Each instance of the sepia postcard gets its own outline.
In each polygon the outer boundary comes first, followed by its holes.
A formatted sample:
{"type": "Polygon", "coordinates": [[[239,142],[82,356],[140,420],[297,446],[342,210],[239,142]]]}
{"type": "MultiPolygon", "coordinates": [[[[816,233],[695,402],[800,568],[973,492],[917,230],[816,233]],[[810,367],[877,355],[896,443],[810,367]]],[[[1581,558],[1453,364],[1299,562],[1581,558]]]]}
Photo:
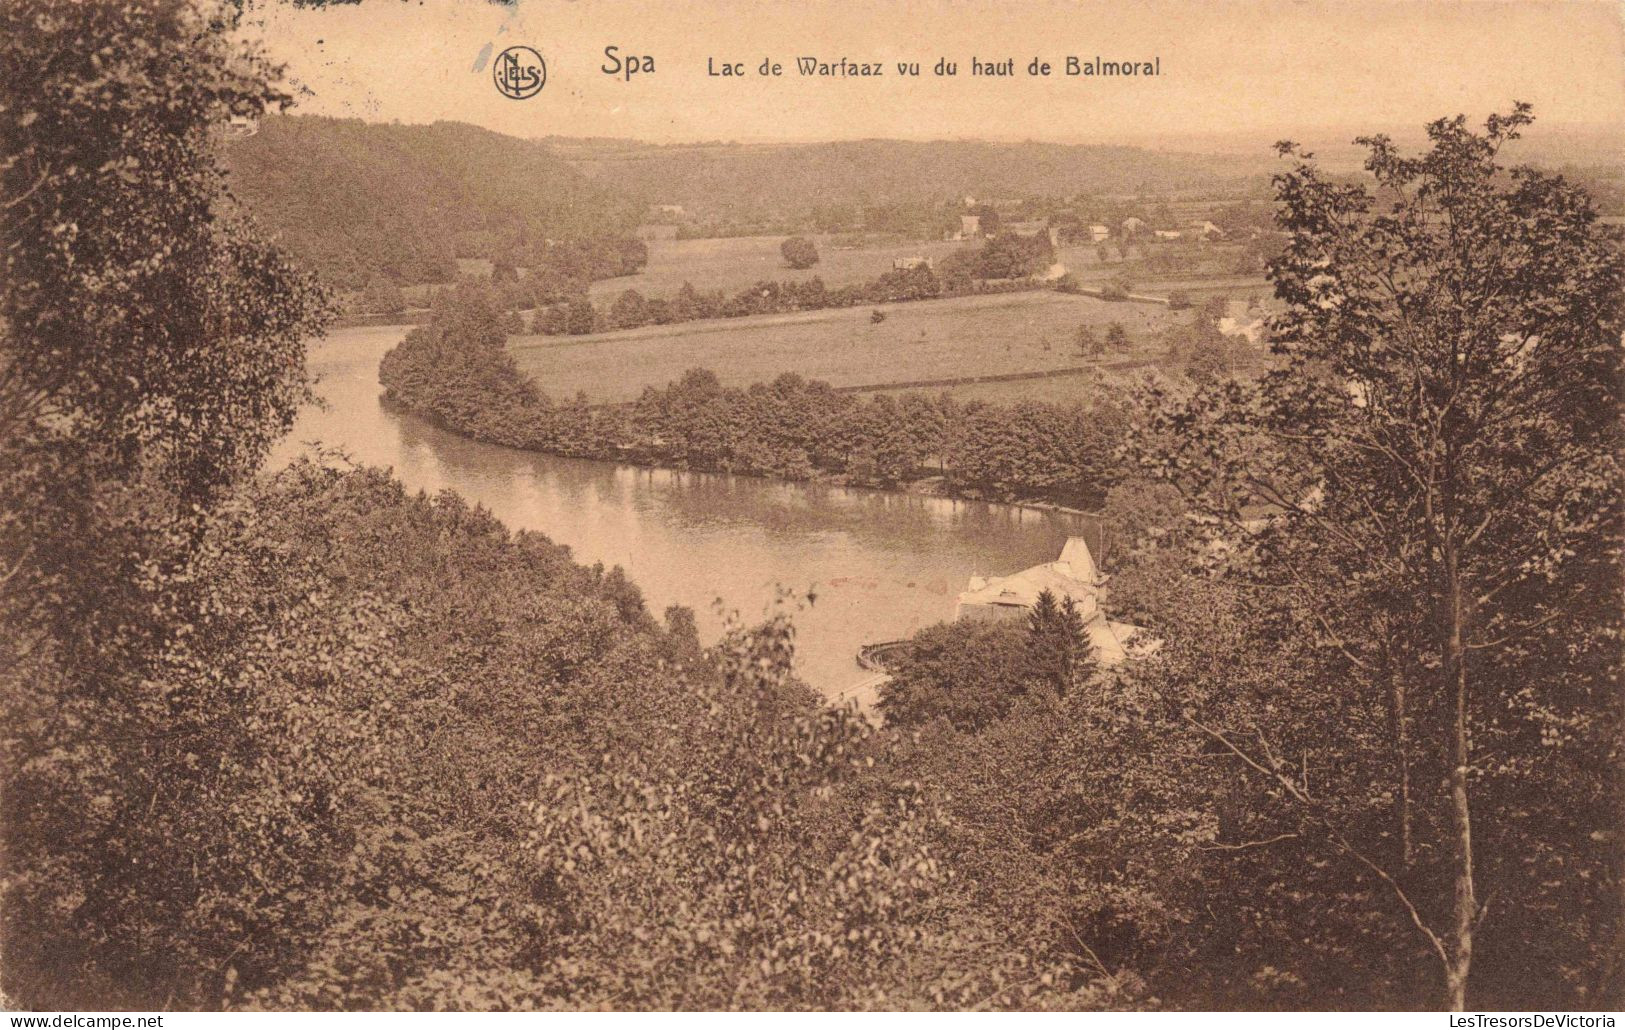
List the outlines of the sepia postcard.
{"type": "Polygon", "coordinates": [[[1613,1027],[1625,1002],[1625,688],[1622,678],[1622,349],[1625,345],[1625,7],[1600,0],[681,0],[0,0],[0,1000],[14,1027],[190,1027],[200,1013],[726,1012],[1271,1013],[1390,1012],[1450,1026],[1613,1027]]]}

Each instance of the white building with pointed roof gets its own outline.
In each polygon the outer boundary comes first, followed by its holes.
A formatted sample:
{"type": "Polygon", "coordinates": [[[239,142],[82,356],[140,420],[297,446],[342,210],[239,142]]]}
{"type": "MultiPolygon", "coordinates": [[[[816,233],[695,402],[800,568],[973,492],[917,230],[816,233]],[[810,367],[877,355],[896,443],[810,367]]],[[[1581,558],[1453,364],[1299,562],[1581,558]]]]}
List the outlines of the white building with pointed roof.
{"type": "Polygon", "coordinates": [[[1057,559],[1004,577],[972,577],[957,601],[956,620],[1025,619],[1046,589],[1059,601],[1072,600],[1085,625],[1100,661],[1114,665],[1155,645],[1145,638],[1138,626],[1109,620],[1098,605],[1104,581],[1083,536],[1070,537],[1057,559]]]}

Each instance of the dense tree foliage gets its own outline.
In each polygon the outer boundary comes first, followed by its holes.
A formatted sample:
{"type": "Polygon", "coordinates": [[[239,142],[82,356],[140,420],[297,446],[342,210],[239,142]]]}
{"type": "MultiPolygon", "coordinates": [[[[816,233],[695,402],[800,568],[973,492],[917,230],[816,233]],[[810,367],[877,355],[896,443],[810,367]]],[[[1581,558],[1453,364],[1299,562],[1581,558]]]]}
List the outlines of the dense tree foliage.
{"type": "Polygon", "coordinates": [[[1095,674],[1095,657],[1083,621],[1071,598],[1059,600],[1046,589],[1024,621],[991,620],[939,625],[918,632],[888,665],[888,680],[881,685],[878,707],[890,727],[924,726],[940,718],[961,732],[976,732],[1008,716],[1022,697],[1036,691],[1059,697],[1086,684],[1095,674]]]}
{"type": "Polygon", "coordinates": [[[974,731],[1005,718],[1019,697],[1029,689],[1031,678],[1027,634],[1019,622],[990,621],[961,624],[941,624],[919,631],[887,666],[888,678],[880,687],[878,709],[891,727],[916,727],[941,719],[959,730],[974,731]]]}
{"type": "Polygon", "coordinates": [[[1056,252],[1047,234],[1025,235],[1013,232],[1003,232],[989,239],[979,249],[957,251],[944,260],[941,274],[950,289],[963,289],[969,279],[1000,280],[1027,278],[1044,274],[1056,260],[1056,252]]]}
{"type": "Polygon", "coordinates": [[[1299,640],[1294,702],[1261,708],[1242,691],[1193,698],[1185,720],[1235,760],[1242,781],[1280,811],[1256,832],[1287,829],[1364,871],[1391,915],[1365,932],[1415,956],[1411,984],[1454,1008],[1544,980],[1557,998],[1600,999],[1620,918],[1618,604],[1618,406],[1622,265],[1583,192],[1544,172],[1496,165],[1497,151],[1531,120],[1523,106],[1474,133],[1461,118],[1434,122],[1426,154],[1403,158],[1384,136],[1367,140],[1372,185],[1329,180],[1304,157],[1277,180],[1287,245],[1271,272],[1287,308],[1272,328],[1284,365],[1249,389],[1228,382],[1170,410],[1143,438],[1162,442],[1157,463],[1225,542],[1236,614],[1299,640]],[[1563,911],[1562,927],[1542,913],[1563,911]]]}
{"type": "MultiPolygon", "coordinates": [[[[152,755],[146,750],[169,708],[190,700],[164,691],[158,671],[165,650],[196,627],[179,612],[180,599],[162,587],[197,557],[206,512],[253,472],[308,395],[303,339],[323,324],[321,292],[220,203],[224,172],[215,157],[216,130],[233,117],[254,117],[285,102],[261,54],[223,42],[228,12],[171,0],[95,6],[39,0],[0,10],[4,272],[0,284],[0,642],[7,724],[4,754],[8,954],[61,959],[64,977],[79,968],[73,948],[109,938],[99,913],[134,901],[122,878],[143,873],[135,856],[94,889],[99,869],[132,841],[133,798],[112,789],[152,755]]],[[[91,961],[117,962],[116,949],[91,961]]]]}
{"type": "Polygon", "coordinates": [[[0,607],[7,621],[7,664],[54,654],[73,674],[49,689],[110,691],[109,706],[139,704],[137,697],[114,693],[103,663],[135,662],[159,633],[137,580],[165,566],[194,531],[197,513],[253,470],[307,397],[303,339],[322,324],[323,297],[248,225],[218,205],[224,174],[214,158],[214,130],[232,117],[252,117],[287,99],[269,86],[262,56],[219,43],[211,12],[171,0],[115,6],[41,2],[8,5],[0,15],[0,121],[4,262],[0,283],[0,607]],[[60,54],[102,54],[96,75],[60,54]]]}
{"type": "Polygon", "coordinates": [[[407,308],[407,301],[399,286],[385,276],[375,275],[369,280],[365,289],[355,306],[360,312],[380,314],[399,314],[407,308]]]}
{"type": "MultiPolygon", "coordinates": [[[[887,745],[854,713],[825,709],[789,675],[790,629],[783,617],[702,652],[685,612],[660,628],[619,573],[575,566],[565,549],[506,529],[453,496],[410,498],[382,473],[296,465],[263,479],[247,478],[305,393],[300,338],[320,322],[308,285],[237,223],[213,217],[221,179],[208,138],[213,124],[276,101],[269,68],[184,2],[88,6],[38,0],[10,24],[8,119],[5,313],[6,574],[3,697],[5,996],[33,1007],[583,1007],[607,1005],[947,1005],[1026,1000],[1044,972],[949,902],[936,809],[907,786],[858,782],[887,745]],[[83,52],[94,37],[121,61],[90,90],[54,76],[80,64],[27,65],[44,30],[46,52],[83,52]]],[[[471,350],[501,347],[504,313],[477,301],[443,310],[434,332],[471,350]]]]}
{"type": "Polygon", "coordinates": [[[1226,334],[1220,325],[1228,306],[1227,298],[1217,296],[1205,300],[1196,308],[1195,315],[1190,321],[1173,325],[1163,333],[1168,363],[1198,385],[1207,385],[1223,380],[1239,378],[1245,372],[1259,370],[1267,363],[1266,355],[1243,337],[1226,334]]]}

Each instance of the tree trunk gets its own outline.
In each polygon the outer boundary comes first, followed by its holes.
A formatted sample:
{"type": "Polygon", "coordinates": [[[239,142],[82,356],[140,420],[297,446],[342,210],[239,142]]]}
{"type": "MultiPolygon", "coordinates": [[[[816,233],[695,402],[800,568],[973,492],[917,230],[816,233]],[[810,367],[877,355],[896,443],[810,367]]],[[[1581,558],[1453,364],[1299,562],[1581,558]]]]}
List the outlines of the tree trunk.
{"type": "Polygon", "coordinates": [[[1454,693],[1453,759],[1450,781],[1452,824],[1456,839],[1453,936],[1450,959],[1446,973],[1448,1008],[1457,1011],[1465,1010],[1478,909],[1475,895],[1469,789],[1470,750],[1467,719],[1468,677],[1463,631],[1465,618],[1463,591],[1454,541],[1447,539],[1444,549],[1446,578],[1448,630],[1445,665],[1454,693]]]}
{"type": "Polygon", "coordinates": [[[1397,766],[1396,819],[1400,842],[1401,867],[1410,868],[1413,854],[1412,814],[1407,704],[1407,689],[1403,674],[1390,667],[1390,702],[1393,721],[1392,732],[1397,766]]]}

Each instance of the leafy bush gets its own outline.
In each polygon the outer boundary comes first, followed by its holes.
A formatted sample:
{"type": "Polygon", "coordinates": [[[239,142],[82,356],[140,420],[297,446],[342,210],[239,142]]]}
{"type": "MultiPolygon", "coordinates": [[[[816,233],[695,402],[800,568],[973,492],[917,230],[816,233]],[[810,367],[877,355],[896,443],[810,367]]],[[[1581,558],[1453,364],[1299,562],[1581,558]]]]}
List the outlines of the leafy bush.
{"type": "Polygon", "coordinates": [[[787,239],[781,244],[781,254],[791,269],[802,270],[813,267],[820,260],[815,244],[807,238],[798,236],[787,239]]]}

